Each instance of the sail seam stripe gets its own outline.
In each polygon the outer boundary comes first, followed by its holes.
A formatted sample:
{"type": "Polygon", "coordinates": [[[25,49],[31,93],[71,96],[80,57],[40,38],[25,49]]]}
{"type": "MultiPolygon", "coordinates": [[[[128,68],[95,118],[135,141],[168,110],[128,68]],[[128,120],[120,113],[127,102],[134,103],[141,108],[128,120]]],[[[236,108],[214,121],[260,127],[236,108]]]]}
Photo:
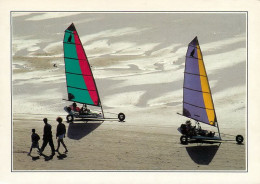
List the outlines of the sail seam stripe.
{"type": "Polygon", "coordinates": [[[62,43],[69,44],[80,45],[82,44],[77,44],[74,42],[64,42],[62,43]]]}
{"type": "Polygon", "coordinates": [[[77,34],[73,32],[75,31],[71,31],[65,30],[65,32],[73,34],[77,34]]]}
{"type": "Polygon", "coordinates": [[[184,87],[183,88],[190,90],[199,92],[203,93],[207,93],[210,94],[210,92],[202,91],[190,88],[184,87]]]}
{"type": "MultiPolygon", "coordinates": [[[[197,48],[197,45],[195,46],[191,44],[187,45],[194,48],[197,48]]],[[[201,48],[199,46],[198,44],[198,48],[201,48]]]]}
{"type": "Polygon", "coordinates": [[[100,105],[96,105],[88,103],[85,103],[74,100],[67,100],[69,101],[78,102],[76,103],[86,104],[92,106],[96,106],[100,107],[100,105]]]}
{"type": "Polygon", "coordinates": [[[95,90],[91,90],[80,88],[75,87],[71,86],[66,85],[68,86],[67,87],[81,90],[92,91],[97,91],[95,90]]]}
{"type": "Polygon", "coordinates": [[[81,74],[69,72],[65,72],[65,73],[77,75],[88,76],[93,76],[91,75],[81,74]]]}
{"type": "Polygon", "coordinates": [[[202,107],[192,104],[185,102],[183,102],[183,103],[196,107],[204,109],[213,110],[215,109],[211,109],[203,107],[202,107]]]}
{"type": "Polygon", "coordinates": [[[187,74],[194,75],[198,76],[207,77],[207,76],[193,73],[185,72],[183,73],[187,74]]]}
{"type": "Polygon", "coordinates": [[[191,57],[187,55],[186,54],[186,58],[190,58],[195,59],[202,60],[204,59],[200,59],[195,57],[191,57]]]}

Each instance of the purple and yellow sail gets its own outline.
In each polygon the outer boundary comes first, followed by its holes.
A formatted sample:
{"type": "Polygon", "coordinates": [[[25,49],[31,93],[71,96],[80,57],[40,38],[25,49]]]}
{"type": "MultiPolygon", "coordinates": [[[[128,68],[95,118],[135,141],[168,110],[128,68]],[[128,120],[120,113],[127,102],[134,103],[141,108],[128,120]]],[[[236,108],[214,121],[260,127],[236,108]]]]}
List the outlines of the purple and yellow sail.
{"type": "Polygon", "coordinates": [[[81,42],[78,34],[74,25],[75,24],[71,24],[65,31],[63,43],[64,53],[65,71],[67,84],[68,100],[85,104],[97,106],[101,106],[100,100],[95,82],[93,76],[88,60],[81,42]]]}
{"type": "Polygon", "coordinates": [[[216,126],[217,120],[213,102],[210,88],[207,75],[205,68],[201,51],[197,37],[195,37],[189,44],[188,49],[186,55],[183,91],[183,115],[190,118],[195,120],[201,122],[214,126],[216,126]]]}

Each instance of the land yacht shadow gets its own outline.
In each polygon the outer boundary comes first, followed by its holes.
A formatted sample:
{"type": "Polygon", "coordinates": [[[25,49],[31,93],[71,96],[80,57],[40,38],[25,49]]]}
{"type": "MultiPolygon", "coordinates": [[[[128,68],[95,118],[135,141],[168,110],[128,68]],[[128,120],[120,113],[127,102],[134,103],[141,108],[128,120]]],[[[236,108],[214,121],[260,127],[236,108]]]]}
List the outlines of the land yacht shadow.
{"type": "Polygon", "coordinates": [[[70,123],[68,128],[68,132],[67,134],[68,138],[76,140],[79,140],[86,136],[93,131],[102,124],[102,121],[98,121],[100,122],[91,123],[93,122],[83,123],[84,122],[78,123],[70,123]]]}
{"type": "Polygon", "coordinates": [[[186,151],[187,151],[191,159],[196,163],[200,165],[209,165],[211,161],[212,161],[217,152],[219,148],[221,143],[217,144],[219,145],[204,145],[190,146],[186,147],[186,151]]]}

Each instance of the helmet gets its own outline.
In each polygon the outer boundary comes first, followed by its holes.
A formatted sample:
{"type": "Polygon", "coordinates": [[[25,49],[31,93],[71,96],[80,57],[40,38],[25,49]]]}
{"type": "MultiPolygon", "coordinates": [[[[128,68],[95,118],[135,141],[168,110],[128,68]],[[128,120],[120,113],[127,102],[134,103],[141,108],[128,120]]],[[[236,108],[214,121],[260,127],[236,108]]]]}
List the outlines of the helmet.
{"type": "Polygon", "coordinates": [[[188,119],[185,123],[187,124],[185,125],[191,125],[191,121],[189,120],[188,119]]]}

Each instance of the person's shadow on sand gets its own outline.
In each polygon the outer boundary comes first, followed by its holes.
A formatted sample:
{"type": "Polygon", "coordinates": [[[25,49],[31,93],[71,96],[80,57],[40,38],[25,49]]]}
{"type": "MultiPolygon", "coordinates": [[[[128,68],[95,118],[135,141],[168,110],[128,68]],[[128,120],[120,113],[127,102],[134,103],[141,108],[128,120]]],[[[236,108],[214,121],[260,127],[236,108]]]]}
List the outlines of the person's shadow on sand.
{"type": "Polygon", "coordinates": [[[209,165],[211,161],[212,161],[218,150],[220,146],[220,142],[219,145],[210,145],[196,146],[186,147],[186,150],[191,158],[194,162],[200,165],[209,165]]]}
{"type": "MultiPolygon", "coordinates": [[[[30,158],[31,157],[33,161],[35,161],[41,158],[39,157],[42,156],[43,156],[45,161],[48,161],[53,159],[54,155],[49,155],[49,156],[42,153],[41,154],[40,156],[31,156],[30,154],[30,158]]],[[[68,156],[65,154],[61,154],[59,151],[57,157],[59,160],[62,160],[68,156]]]]}
{"type": "Polygon", "coordinates": [[[39,157],[41,156],[31,156],[30,154],[30,158],[31,157],[33,161],[35,161],[41,158],[39,157]]]}
{"type": "Polygon", "coordinates": [[[86,136],[93,131],[103,123],[101,122],[99,123],[70,123],[68,128],[68,132],[67,134],[68,138],[78,140],[86,136]]]}
{"type": "Polygon", "coordinates": [[[52,155],[49,155],[49,156],[42,153],[41,152],[41,156],[43,156],[45,161],[47,161],[52,160],[54,155],[50,154],[52,155]]]}
{"type": "Polygon", "coordinates": [[[57,158],[60,160],[62,160],[68,156],[65,154],[61,154],[63,153],[58,152],[57,158]]]}

